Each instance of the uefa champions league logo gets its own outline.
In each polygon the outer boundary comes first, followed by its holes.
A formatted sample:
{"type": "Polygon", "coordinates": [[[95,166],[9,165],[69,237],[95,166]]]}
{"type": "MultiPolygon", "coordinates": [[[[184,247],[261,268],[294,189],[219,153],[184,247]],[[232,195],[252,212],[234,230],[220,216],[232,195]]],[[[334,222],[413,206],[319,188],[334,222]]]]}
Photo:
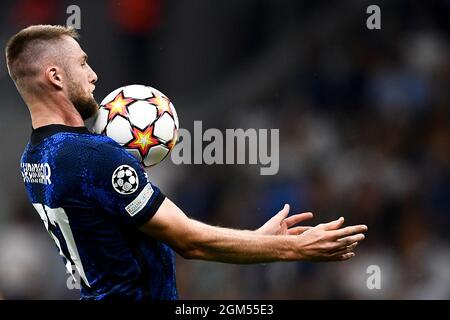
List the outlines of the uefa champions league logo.
{"type": "Polygon", "coordinates": [[[139,185],[139,181],[138,176],[135,170],[131,166],[127,165],[121,165],[113,172],[112,179],[112,185],[115,191],[123,195],[127,195],[131,194],[137,190],[139,185]]]}

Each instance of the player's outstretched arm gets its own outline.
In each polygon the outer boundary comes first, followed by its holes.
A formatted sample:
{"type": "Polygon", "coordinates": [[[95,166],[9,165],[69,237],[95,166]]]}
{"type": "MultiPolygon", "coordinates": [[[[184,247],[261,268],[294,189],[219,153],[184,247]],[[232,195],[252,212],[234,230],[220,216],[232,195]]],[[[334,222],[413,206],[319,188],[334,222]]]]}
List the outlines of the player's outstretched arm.
{"type": "Polygon", "coordinates": [[[153,237],[165,242],[185,258],[217,261],[231,263],[258,263],[280,261],[296,261],[300,260],[313,261],[338,261],[350,259],[355,255],[353,251],[358,242],[362,241],[367,227],[363,225],[352,226],[341,228],[344,222],[343,218],[313,227],[298,235],[267,235],[245,230],[237,230],[211,226],[189,218],[171,201],[166,198],[154,216],[145,224],[141,226],[141,230],[153,237]]]}

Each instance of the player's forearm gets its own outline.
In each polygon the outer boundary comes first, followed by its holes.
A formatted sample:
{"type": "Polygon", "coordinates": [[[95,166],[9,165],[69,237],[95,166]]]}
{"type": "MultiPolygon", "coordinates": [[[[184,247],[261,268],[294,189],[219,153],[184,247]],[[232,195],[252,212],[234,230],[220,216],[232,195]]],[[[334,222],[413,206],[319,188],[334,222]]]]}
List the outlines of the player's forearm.
{"type": "Polygon", "coordinates": [[[325,224],[321,224],[297,236],[293,235],[262,235],[259,231],[238,230],[216,227],[190,219],[172,202],[166,198],[154,216],[145,224],[140,227],[141,231],[168,244],[185,258],[199,259],[232,263],[257,263],[279,261],[293,261],[297,260],[320,261],[339,261],[346,260],[354,256],[353,249],[358,242],[364,239],[363,233],[368,229],[365,225],[351,226],[340,229],[344,219],[339,219],[325,224]]]}
{"type": "Polygon", "coordinates": [[[294,252],[294,248],[299,247],[293,245],[293,241],[298,241],[297,236],[276,236],[260,235],[253,231],[245,230],[236,230],[211,226],[197,221],[191,220],[192,233],[188,237],[189,248],[185,252],[185,257],[194,259],[198,259],[231,263],[260,263],[277,261],[298,260],[302,258],[300,252],[294,252]]]}
{"type": "Polygon", "coordinates": [[[284,260],[298,260],[303,258],[293,250],[298,250],[300,243],[299,238],[295,236],[272,236],[262,235],[256,231],[231,229],[212,226],[189,218],[173,202],[166,198],[161,205],[159,209],[149,222],[142,226],[140,230],[155,238],[167,243],[181,255],[186,258],[236,263],[249,263],[268,262],[284,260]]]}

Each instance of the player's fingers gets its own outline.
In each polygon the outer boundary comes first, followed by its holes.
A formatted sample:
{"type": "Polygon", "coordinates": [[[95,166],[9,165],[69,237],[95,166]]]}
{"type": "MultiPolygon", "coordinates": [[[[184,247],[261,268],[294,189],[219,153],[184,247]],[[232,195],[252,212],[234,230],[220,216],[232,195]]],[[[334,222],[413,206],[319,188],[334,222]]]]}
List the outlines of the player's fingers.
{"type": "Polygon", "coordinates": [[[355,255],[355,253],[353,252],[346,252],[348,253],[344,253],[337,255],[330,255],[327,257],[322,260],[324,261],[342,261],[350,259],[354,257],[355,255]]]}
{"type": "Polygon", "coordinates": [[[340,228],[344,222],[344,218],[342,217],[339,218],[339,219],[326,223],[318,225],[323,229],[326,230],[335,230],[340,228]]]}
{"type": "Polygon", "coordinates": [[[280,229],[281,227],[279,234],[283,235],[288,234],[288,228],[284,220],[280,223],[280,229]]]}
{"type": "Polygon", "coordinates": [[[356,242],[359,242],[365,239],[365,235],[361,233],[354,235],[339,239],[335,242],[335,248],[342,248],[350,245],[356,242]]]}
{"type": "Polygon", "coordinates": [[[291,216],[285,219],[285,221],[287,225],[287,227],[290,227],[295,225],[301,222],[312,218],[313,217],[313,213],[309,212],[304,212],[306,213],[296,214],[291,216]]]}
{"type": "Polygon", "coordinates": [[[367,231],[367,229],[368,229],[366,225],[358,225],[354,226],[349,226],[341,229],[330,231],[329,234],[331,239],[338,239],[346,237],[357,233],[361,233],[367,231]]]}
{"type": "Polygon", "coordinates": [[[338,256],[351,252],[355,249],[358,244],[356,241],[355,243],[354,243],[343,248],[339,249],[331,254],[334,256],[338,256]]]}
{"type": "Polygon", "coordinates": [[[294,227],[287,230],[289,231],[287,231],[289,235],[299,235],[308,230],[314,227],[310,226],[297,226],[299,227],[294,227]]]}
{"type": "Polygon", "coordinates": [[[350,253],[346,253],[338,257],[340,261],[343,261],[348,260],[354,257],[355,255],[355,253],[353,252],[348,252],[350,253]]]}

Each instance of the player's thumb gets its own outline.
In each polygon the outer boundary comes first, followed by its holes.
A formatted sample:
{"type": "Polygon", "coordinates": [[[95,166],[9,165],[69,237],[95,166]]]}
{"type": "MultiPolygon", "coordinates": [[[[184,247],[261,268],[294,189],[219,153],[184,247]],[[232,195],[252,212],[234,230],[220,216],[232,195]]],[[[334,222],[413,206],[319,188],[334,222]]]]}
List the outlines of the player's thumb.
{"type": "Polygon", "coordinates": [[[334,230],[338,229],[342,226],[344,222],[344,218],[342,217],[339,218],[339,219],[326,223],[322,225],[324,230],[334,230]]]}
{"type": "Polygon", "coordinates": [[[280,223],[288,216],[290,209],[290,208],[289,204],[285,204],[283,208],[275,215],[276,219],[280,221],[280,223]]]}

